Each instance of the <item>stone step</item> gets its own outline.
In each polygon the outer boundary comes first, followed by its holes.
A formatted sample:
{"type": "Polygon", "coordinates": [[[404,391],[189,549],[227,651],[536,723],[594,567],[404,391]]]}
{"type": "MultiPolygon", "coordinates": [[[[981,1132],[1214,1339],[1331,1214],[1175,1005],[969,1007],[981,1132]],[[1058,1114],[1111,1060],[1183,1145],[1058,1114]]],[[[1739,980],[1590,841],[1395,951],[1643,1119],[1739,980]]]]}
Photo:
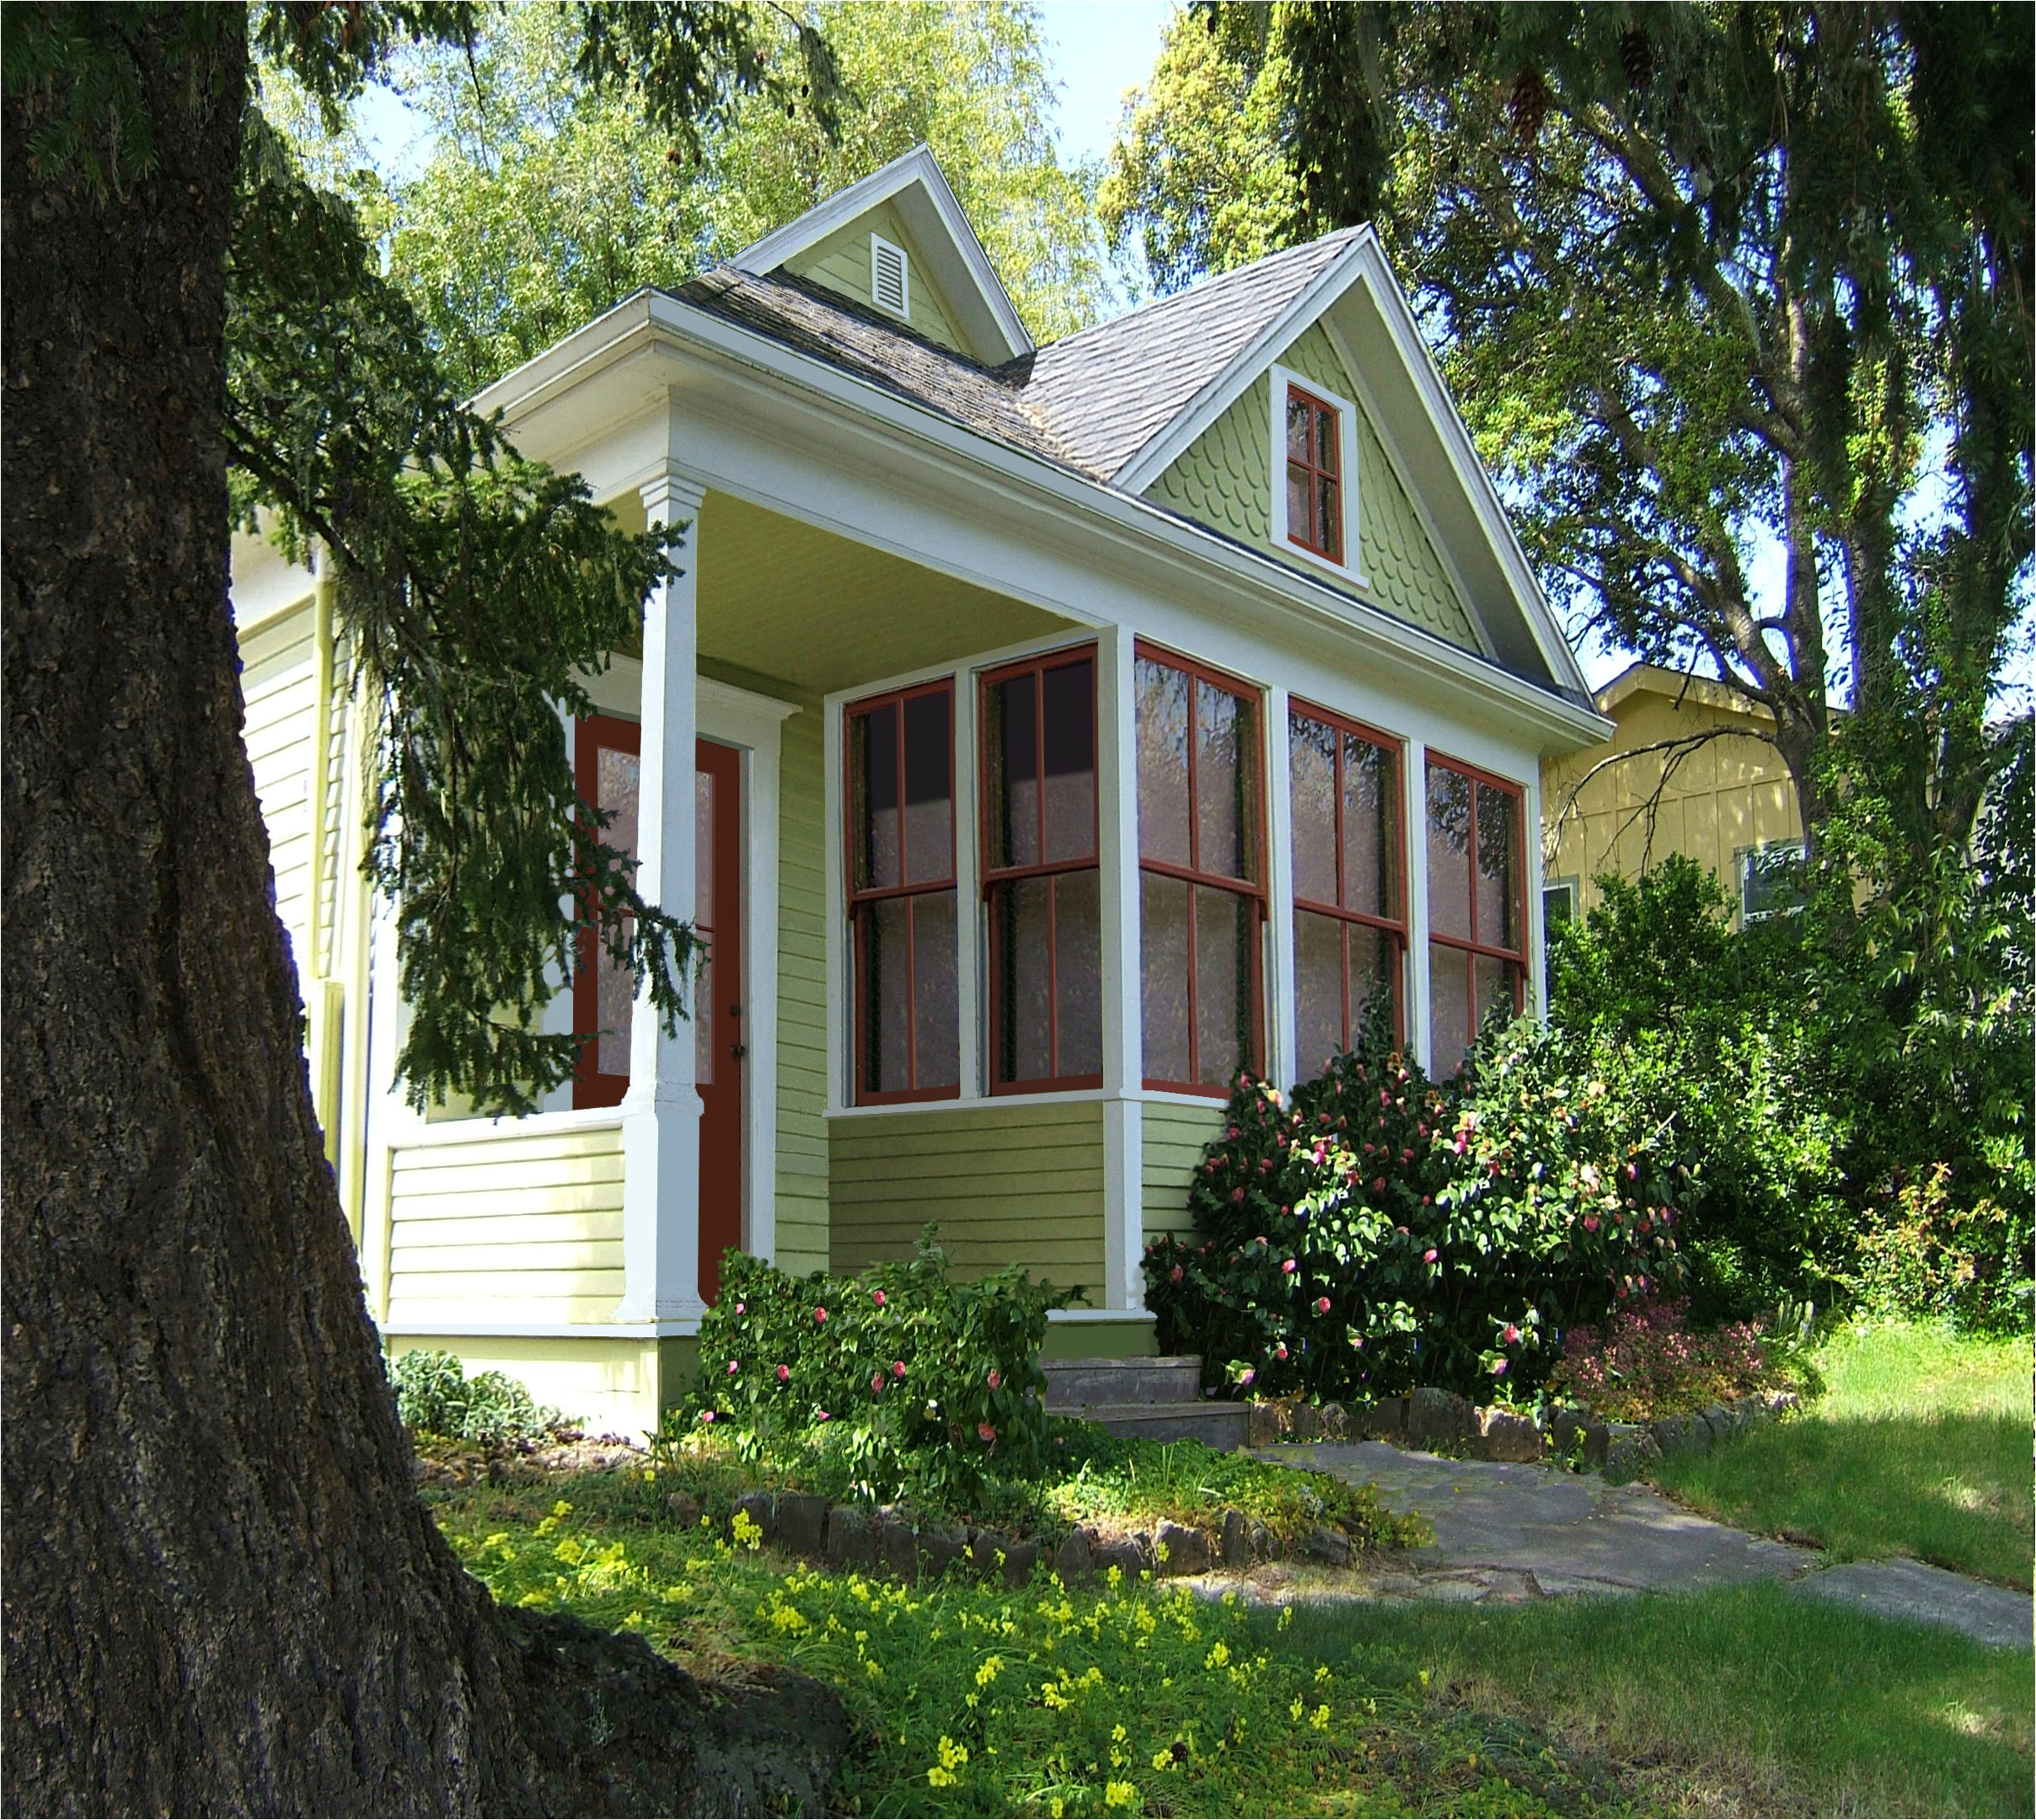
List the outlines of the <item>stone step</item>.
{"type": "Polygon", "coordinates": [[[1195,1403],[1139,1403],[1090,1405],[1073,1412],[1120,1437],[1162,1442],[1194,1440],[1219,1451],[1228,1452],[1246,1445],[1248,1436],[1248,1410],[1242,1404],[1213,1402],[1195,1403]]]}
{"type": "Polygon", "coordinates": [[[1103,1405],[1151,1404],[1191,1404],[1199,1400],[1200,1359],[1193,1356],[1123,1359],[1096,1358],[1050,1361],[1042,1365],[1048,1383],[1045,1399],[1049,1408],[1071,1410],[1103,1405]]]}

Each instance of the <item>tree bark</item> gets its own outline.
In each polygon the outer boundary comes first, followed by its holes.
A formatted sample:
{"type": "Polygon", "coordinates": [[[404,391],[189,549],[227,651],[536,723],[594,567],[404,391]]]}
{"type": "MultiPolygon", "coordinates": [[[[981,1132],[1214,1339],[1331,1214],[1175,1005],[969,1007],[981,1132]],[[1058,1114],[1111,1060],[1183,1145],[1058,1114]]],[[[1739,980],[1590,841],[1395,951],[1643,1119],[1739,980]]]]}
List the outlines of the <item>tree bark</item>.
{"type": "Polygon", "coordinates": [[[818,1802],[844,1742],[839,1707],[809,1682],[711,1695],[639,1641],[498,1609],[458,1565],[421,1505],[308,1095],[298,1000],[246,752],[227,576],[228,509],[221,436],[227,251],[244,84],[244,15],[219,7],[205,56],[190,55],[190,13],[165,8],[126,28],[158,163],[123,194],[95,195],[73,169],[39,174],[27,147],[54,104],[48,88],[9,94],[5,104],[4,781],[4,1803],[11,1812],[735,1812],[818,1802]]]}

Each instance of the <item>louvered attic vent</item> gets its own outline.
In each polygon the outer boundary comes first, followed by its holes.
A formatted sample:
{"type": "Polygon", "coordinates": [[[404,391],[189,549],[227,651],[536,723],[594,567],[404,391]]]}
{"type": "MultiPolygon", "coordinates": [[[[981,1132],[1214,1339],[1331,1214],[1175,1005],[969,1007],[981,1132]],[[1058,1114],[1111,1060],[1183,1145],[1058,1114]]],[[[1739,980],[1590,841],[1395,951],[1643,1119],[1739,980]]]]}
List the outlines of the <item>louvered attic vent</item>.
{"type": "Polygon", "coordinates": [[[873,301],[877,308],[902,318],[908,318],[908,259],[903,249],[878,235],[871,234],[871,283],[873,301]]]}

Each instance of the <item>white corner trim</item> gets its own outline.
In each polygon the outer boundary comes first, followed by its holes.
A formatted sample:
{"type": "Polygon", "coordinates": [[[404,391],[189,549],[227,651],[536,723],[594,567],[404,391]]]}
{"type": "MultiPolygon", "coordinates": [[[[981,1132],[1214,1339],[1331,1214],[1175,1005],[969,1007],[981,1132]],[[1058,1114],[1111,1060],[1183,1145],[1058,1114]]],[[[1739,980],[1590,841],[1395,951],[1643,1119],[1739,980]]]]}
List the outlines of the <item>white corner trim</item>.
{"type": "Polygon", "coordinates": [[[1282,557],[1312,564],[1370,593],[1371,585],[1359,567],[1357,447],[1354,402],[1317,383],[1307,376],[1276,362],[1268,368],[1268,452],[1272,543],[1282,557]],[[1329,558],[1292,539],[1288,524],[1284,418],[1289,386],[1332,407],[1337,413],[1339,479],[1342,504],[1341,544],[1345,555],[1342,560],[1329,558]]]}

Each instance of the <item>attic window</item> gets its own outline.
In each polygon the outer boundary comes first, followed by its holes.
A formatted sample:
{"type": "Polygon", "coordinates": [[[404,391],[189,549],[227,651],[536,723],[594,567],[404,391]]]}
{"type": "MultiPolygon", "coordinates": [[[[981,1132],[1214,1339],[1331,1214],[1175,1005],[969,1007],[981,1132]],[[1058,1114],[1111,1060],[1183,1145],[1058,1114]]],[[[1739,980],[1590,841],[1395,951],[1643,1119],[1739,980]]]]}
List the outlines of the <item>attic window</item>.
{"type": "Polygon", "coordinates": [[[1357,529],[1355,407],[1351,402],[1297,372],[1275,364],[1271,372],[1271,527],[1273,546],[1281,553],[1332,570],[1348,581],[1366,586],[1356,560],[1357,529]]]}
{"type": "Polygon", "coordinates": [[[876,308],[903,318],[908,318],[909,267],[908,255],[902,249],[877,235],[871,234],[871,297],[876,308]]]}

